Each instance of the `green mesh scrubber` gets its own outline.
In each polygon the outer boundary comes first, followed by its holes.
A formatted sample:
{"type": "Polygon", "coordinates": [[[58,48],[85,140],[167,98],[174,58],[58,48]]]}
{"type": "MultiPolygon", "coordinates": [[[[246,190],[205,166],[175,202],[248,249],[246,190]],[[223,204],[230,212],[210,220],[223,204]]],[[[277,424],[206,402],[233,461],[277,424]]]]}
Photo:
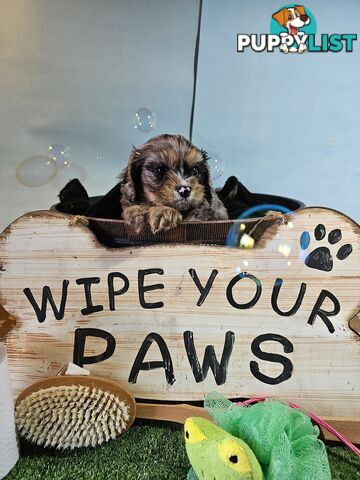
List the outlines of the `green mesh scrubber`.
{"type": "MultiPolygon", "coordinates": [[[[256,457],[261,467],[265,480],[332,480],[325,445],[318,439],[319,429],[311,423],[310,418],[300,411],[278,401],[270,400],[250,406],[237,406],[214,391],[205,397],[205,407],[217,425],[227,433],[241,440],[256,457]]],[[[204,463],[207,464],[206,475],[201,476],[197,459],[193,464],[194,453],[191,453],[190,460],[193,467],[197,465],[189,474],[188,479],[194,480],[198,478],[206,480],[241,479],[249,477],[234,476],[228,477],[218,475],[219,467],[214,461],[204,458],[204,463]],[[212,470],[207,467],[215,465],[212,470]]],[[[218,454],[213,451],[212,456],[216,455],[218,464],[223,461],[218,454]]],[[[198,451],[202,448],[200,442],[197,447],[198,451]]],[[[219,441],[215,439],[215,443],[219,441]]]]}

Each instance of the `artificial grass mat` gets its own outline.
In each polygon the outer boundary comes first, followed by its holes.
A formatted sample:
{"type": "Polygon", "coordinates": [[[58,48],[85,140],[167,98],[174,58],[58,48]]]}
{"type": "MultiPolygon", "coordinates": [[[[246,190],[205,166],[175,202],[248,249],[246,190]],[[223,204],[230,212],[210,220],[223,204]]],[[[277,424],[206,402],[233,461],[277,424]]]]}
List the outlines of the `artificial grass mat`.
{"type": "MultiPolygon", "coordinates": [[[[17,465],[6,478],[6,480],[131,480],[143,479],[152,480],[185,480],[189,466],[184,445],[182,426],[164,422],[136,421],[132,428],[120,438],[95,449],[84,449],[80,451],[65,453],[42,449],[23,443],[21,447],[21,457],[17,465]]],[[[333,480],[360,480],[360,460],[348,448],[332,444],[327,445],[333,480]]]]}

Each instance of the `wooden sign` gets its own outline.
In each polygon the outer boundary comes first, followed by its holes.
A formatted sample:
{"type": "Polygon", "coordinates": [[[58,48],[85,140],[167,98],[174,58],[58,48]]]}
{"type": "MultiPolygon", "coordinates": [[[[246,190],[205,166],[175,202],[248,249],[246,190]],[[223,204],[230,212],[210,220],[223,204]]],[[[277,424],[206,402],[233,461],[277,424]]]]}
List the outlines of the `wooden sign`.
{"type": "Polygon", "coordinates": [[[266,230],[253,249],[241,249],[215,245],[160,245],[118,248],[105,248],[85,225],[74,224],[73,217],[53,212],[36,212],[23,216],[8,227],[0,238],[0,303],[16,320],[16,325],[7,336],[6,341],[15,396],[31,383],[54,374],[70,360],[91,370],[93,375],[110,377],[121,382],[139,398],[163,400],[200,400],[208,392],[215,389],[230,398],[270,395],[294,402],[323,416],[343,416],[360,418],[360,337],[348,324],[360,311],[360,227],[341,213],[321,208],[306,208],[286,217],[286,222],[279,221],[266,230]]]}

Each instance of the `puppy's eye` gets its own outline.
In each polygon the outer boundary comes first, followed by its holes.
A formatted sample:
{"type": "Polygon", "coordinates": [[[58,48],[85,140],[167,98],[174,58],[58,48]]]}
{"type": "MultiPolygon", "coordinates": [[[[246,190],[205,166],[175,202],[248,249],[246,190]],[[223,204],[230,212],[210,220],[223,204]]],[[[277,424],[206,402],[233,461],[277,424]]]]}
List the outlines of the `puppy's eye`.
{"type": "Polygon", "coordinates": [[[153,171],[156,177],[158,178],[162,178],[166,173],[168,169],[165,165],[161,165],[156,167],[155,167],[153,171]]]}
{"type": "Polygon", "coordinates": [[[195,168],[194,166],[191,172],[192,176],[195,176],[196,177],[200,175],[200,171],[199,167],[195,166],[195,168]]]}

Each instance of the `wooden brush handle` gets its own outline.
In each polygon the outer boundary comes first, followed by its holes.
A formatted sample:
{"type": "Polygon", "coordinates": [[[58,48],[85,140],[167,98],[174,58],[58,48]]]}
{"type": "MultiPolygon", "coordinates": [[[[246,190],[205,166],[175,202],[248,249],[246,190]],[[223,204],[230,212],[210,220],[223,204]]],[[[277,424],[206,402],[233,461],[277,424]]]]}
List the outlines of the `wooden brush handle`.
{"type": "Polygon", "coordinates": [[[166,404],[136,403],[136,418],[144,419],[168,421],[183,424],[188,417],[196,416],[197,417],[202,417],[212,421],[211,417],[207,413],[203,408],[185,404],[166,404]]]}

